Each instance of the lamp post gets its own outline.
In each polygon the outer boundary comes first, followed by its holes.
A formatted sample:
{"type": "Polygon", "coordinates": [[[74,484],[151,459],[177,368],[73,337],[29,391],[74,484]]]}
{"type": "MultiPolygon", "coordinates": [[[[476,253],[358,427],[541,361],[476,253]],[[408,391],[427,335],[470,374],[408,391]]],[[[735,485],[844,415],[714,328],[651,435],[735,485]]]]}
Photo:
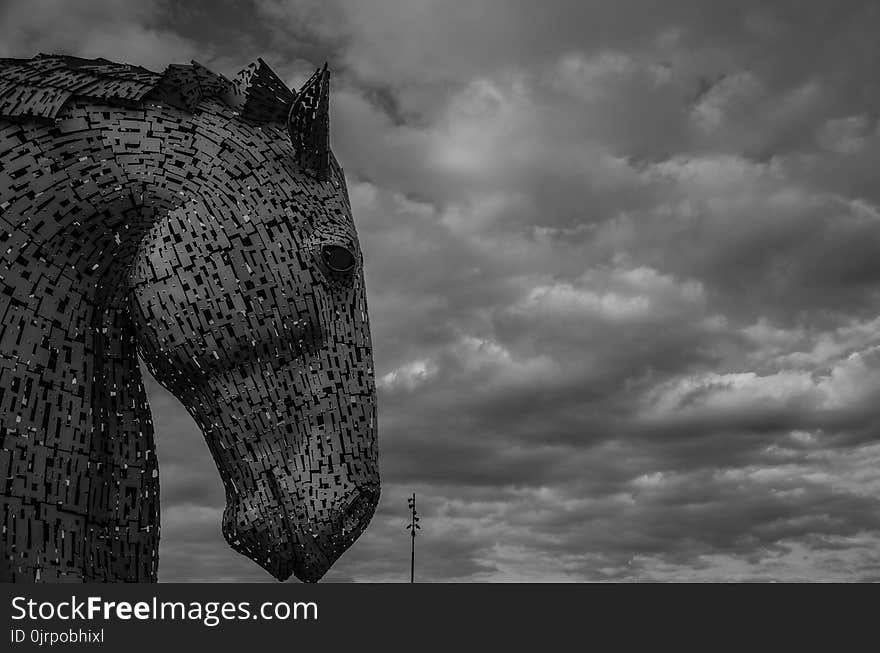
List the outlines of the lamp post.
{"type": "Polygon", "coordinates": [[[416,496],[414,492],[412,497],[408,499],[408,506],[411,510],[411,522],[405,527],[411,532],[411,577],[410,582],[414,584],[414,557],[416,530],[420,530],[419,519],[416,509],[416,496]]]}

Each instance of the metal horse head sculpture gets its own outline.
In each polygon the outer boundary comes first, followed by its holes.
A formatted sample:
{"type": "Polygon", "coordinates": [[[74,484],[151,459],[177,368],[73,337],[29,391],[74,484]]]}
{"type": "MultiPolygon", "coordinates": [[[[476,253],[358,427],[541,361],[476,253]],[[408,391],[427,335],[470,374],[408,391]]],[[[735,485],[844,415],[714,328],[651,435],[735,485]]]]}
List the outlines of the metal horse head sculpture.
{"type": "Polygon", "coordinates": [[[158,567],[159,487],[151,417],[138,365],[139,355],[156,379],[180,400],[201,428],[225,486],[227,502],[221,529],[229,544],[281,580],[293,574],[305,581],[317,581],[368,525],[378,500],[375,387],[361,256],[342,171],[329,149],[329,74],[325,65],[295,94],[260,59],[230,81],[196,64],[169,66],[162,74],[106,61],[42,55],[30,60],[0,59],[0,519],[0,581],[155,581],[158,567]]]}

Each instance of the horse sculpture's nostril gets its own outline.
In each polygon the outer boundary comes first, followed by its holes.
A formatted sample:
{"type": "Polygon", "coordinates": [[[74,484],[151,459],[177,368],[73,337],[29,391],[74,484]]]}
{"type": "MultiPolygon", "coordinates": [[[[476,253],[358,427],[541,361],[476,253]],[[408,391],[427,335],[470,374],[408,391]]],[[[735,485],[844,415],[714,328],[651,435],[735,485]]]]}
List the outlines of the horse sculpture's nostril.
{"type": "Polygon", "coordinates": [[[368,522],[374,511],[377,500],[376,493],[371,490],[360,490],[355,498],[350,502],[343,515],[342,524],[342,531],[345,536],[359,530],[368,522]]]}

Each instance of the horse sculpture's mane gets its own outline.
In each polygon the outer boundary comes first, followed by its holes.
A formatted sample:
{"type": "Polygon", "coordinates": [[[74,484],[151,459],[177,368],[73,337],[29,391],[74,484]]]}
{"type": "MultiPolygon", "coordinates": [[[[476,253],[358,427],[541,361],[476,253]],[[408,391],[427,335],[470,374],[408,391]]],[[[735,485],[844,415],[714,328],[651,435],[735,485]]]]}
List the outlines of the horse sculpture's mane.
{"type": "Polygon", "coordinates": [[[232,106],[240,107],[242,118],[263,122],[285,119],[293,94],[260,59],[240,74],[235,83],[193,61],[191,65],[172,64],[162,73],[156,73],[138,66],[116,63],[101,58],[92,60],[75,57],[42,54],[30,59],[0,58],[0,115],[9,118],[54,120],[67,103],[80,97],[114,105],[134,107],[153,99],[190,112],[194,111],[203,98],[227,99],[232,106]]]}
{"type": "Polygon", "coordinates": [[[227,492],[222,531],[231,545],[281,579],[294,573],[303,580],[316,581],[367,526],[379,497],[375,439],[375,390],[360,256],[342,171],[329,148],[329,74],[325,65],[295,94],[259,59],[230,80],[198,64],[169,66],[161,73],[101,59],[40,55],[32,59],[0,59],[0,501],[0,581],[153,581],[157,578],[159,525],[158,474],[150,413],[138,366],[139,354],[158,381],[179,398],[203,431],[227,492]]]}
{"type": "Polygon", "coordinates": [[[256,124],[280,122],[293,118],[305,124],[304,116],[318,119],[306,129],[295,129],[297,154],[302,165],[326,177],[331,164],[339,167],[329,148],[327,117],[327,93],[322,91],[329,77],[326,66],[314,76],[304,88],[304,96],[293,117],[289,114],[295,95],[261,58],[242,70],[233,82],[193,60],[190,65],[172,64],[159,74],[138,66],[117,63],[101,58],[95,59],[41,54],[31,59],[0,58],[0,117],[10,120],[55,120],[66,105],[78,99],[125,107],[137,107],[152,101],[161,102],[192,114],[204,99],[217,99],[235,109],[240,119],[256,124]]]}

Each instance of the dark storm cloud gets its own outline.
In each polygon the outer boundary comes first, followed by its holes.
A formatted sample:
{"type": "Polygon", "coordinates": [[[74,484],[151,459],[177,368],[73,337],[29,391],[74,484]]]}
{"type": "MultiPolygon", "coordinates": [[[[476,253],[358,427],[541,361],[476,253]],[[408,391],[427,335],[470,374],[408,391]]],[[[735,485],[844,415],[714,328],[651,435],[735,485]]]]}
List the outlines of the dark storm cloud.
{"type": "MultiPolygon", "coordinates": [[[[880,442],[880,320],[876,317],[880,212],[876,170],[880,169],[878,8],[872,2],[613,2],[439,1],[435,0],[195,2],[60,3],[10,2],[2,8],[2,56],[29,56],[39,49],[131,61],[154,67],[194,58],[229,74],[261,55],[294,86],[326,58],[334,69],[333,143],[346,171],[364,252],[380,394],[382,500],[371,528],[328,574],[330,580],[401,580],[408,570],[405,497],[415,490],[424,516],[418,555],[418,571],[425,580],[740,579],[875,579],[880,565],[880,442]]],[[[163,580],[264,579],[261,571],[229,550],[219,533],[223,489],[192,420],[166,392],[150,386],[162,467],[163,580]]]]}

